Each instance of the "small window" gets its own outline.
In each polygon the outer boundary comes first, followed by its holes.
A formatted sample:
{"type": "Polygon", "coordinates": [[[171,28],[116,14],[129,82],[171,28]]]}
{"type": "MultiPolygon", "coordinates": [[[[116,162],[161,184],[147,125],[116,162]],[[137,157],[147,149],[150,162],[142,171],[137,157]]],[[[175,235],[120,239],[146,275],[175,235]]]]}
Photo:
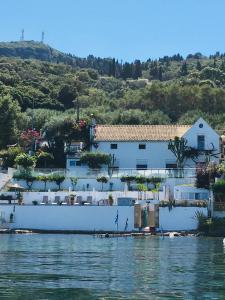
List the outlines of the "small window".
{"type": "Polygon", "coordinates": [[[70,160],[70,164],[69,162],[70,167],[75,167],[76,163],[75,165],[75,160],[70,160]]]}
{"type": "Polygon", "coordinates": [[[137,164],[136,167],[137,170],[147,170],[147,164],[137,164]]]}
{"type": "Polygon", "coordinates": [[[110,145],[111,149],[117,149],[117,144],[114,143],[110,145]]]}
{"type": "Polygon", "coordinates": [[[197,148],[200,150],[204,150],[205,148],[205,136],[203,135],[199,135],[197,139],[197,148]]]}
{"type": "Polygon", "coordinates": [[[201,122],[199,125],[199,128],[203,128],[203,124],[201,122]]]}
{"type": "Polygon", "coordinates": [[[139,149],[146,149],[146,144],[139,144],[139,149]]]}
{"type": "Polygon", "coordinates": [[[177,164],[175,163],[166,163],[166,169],[176,169],[177,168],[177,164]]]}

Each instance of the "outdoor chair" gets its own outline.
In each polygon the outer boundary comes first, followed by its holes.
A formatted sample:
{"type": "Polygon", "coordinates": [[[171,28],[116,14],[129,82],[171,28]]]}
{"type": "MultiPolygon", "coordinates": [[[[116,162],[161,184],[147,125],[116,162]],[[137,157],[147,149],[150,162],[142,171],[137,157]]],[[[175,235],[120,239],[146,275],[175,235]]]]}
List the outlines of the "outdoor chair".
{"type": "Polygon", "coordinates": [[[84,205],[91,205],[92,203],[92,198],[93,200],[92,196],[87,196],[86,202],[84,202],[84,205]]]}
{"type": "Polygon", "coordinates": [[[48,196],[44,195],[46,196],[43,196],[43,199],[41,203],[39,204],[44,205],[49,204],[48,196]]]}
{"type": "Polygon", "coordinates": [[[76,199],[76,205],[81,205],[82,203],[82,196],[77,196],[76,199]]]}
{"type": "Polygon", "coordinates": [[[70,201],[69,196],[65,196],[64,201],[63,200],[62,205],[69,205],[70,203],[70,201]]]}
{"type": "Polygon", "coordinates": [[[55,196],[55,198],[54,202],[51,203],[54,205],[59,205],[60,203],[60,196],[55,196]]]}

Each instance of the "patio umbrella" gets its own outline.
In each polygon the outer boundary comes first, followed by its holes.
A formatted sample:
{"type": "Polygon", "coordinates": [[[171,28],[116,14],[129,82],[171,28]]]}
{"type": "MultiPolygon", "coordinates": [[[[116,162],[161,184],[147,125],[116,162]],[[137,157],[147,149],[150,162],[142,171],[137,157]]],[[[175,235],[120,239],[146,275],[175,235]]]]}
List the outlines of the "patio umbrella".
{"type": "MultiPolygon", "coordinates": [[[[15,191],[15,193],[17,197],[18,201],[20,198],[20,192],[25,189],[25,188],[20,185],[17,183],[13,184],[9,184],[8,186],[9,190],[14,191],[15,191]]],[[[15,201],[14,199],[14,203],[15,205],[15,201]]]]}
{"type": "Polygon", "coordinates": [[[17,183],[14,184],[9,184],[8,187],[10,190],[15,191],[20,191],[26,189],[17,183]]]}

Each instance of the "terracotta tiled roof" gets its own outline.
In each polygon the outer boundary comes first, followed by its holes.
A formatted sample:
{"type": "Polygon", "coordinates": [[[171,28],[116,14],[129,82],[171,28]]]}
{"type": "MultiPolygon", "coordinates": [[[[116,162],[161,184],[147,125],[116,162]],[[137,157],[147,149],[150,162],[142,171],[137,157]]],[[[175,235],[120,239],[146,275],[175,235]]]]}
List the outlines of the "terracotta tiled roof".
{"type": "Polygon", "coordinates": [[[101,141],[167,141],[174,138],[176,136],[181,137],[192,127],[189,125],[132,125],[97,125],[95,129],[95,137],[94,139],[96,142],[101,141]]]}

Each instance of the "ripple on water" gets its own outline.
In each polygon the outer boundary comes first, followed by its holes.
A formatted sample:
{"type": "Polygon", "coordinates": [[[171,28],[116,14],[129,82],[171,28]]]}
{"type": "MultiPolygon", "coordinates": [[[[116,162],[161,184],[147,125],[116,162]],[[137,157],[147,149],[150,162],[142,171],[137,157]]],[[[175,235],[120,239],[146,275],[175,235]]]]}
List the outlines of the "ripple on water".
{"type": "Polygon", "coordinates": [[[0,235],[0,299],[55,299],[141,299],[225,299],[225,254],[221,238],[194,238],[186,237],[170,239],[152,238],[134,238],[102,239],[79,235],[38,235],[0,235]]]}

